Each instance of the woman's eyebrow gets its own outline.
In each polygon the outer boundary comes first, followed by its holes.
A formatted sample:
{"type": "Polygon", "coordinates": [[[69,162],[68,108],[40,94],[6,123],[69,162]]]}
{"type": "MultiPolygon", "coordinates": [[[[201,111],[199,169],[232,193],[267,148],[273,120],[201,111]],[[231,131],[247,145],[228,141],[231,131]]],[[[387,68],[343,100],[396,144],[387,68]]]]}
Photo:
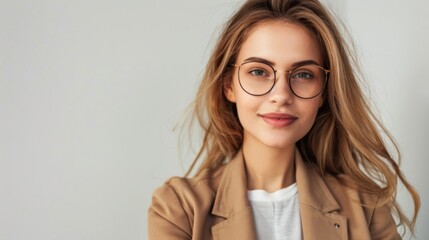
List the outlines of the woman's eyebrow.
{"type": "Polygon", "coordinates": [[[245,58],[244,62],[253,62],[253,61],[265,63],[270,65],[273,66],[275,65],[275,63],[266,59],[258,57],[250,57],[246,59],[245,58]]]}
{"type": "Polygon", "coordinates": [[[292,67],[297,67],[306,65],[313,64],[320,66],[321,66],[317,61],[313,60],[309,59],[311,60],[305,60],[297,62],[292,64],[292,67]]]}
{"type": "MultiPolygon", "coordinates": [[[[250,57],[246,59],[245,58],[244,62],[251,62],[253,61],[260,62],[268,64],[272,66],[273,66],[277,65],[273,62],[264,58],[258,57],[250,57]]],[[[317,61],[310,59],[306,60],[304,60],[297,62],[293,63],[292,66],[293,68],[296,67],[312,64],[320,65],[317,61]]]]}

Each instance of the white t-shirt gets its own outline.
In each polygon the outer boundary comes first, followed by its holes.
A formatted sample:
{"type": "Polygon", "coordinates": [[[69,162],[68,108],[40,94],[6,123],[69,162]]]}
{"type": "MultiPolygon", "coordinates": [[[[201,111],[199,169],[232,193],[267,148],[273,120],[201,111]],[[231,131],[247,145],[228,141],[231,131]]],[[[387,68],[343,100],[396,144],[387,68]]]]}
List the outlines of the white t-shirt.
{"type": "Polygon", "coordinates": [[[252,190],[248,191],[248,198],[253,211],[256,227],[257,239],[264,240],[301,240],[302,236],[299,201],[296,183],[294,183],[286,188],[270,193],[263,190],[252,190]]]}

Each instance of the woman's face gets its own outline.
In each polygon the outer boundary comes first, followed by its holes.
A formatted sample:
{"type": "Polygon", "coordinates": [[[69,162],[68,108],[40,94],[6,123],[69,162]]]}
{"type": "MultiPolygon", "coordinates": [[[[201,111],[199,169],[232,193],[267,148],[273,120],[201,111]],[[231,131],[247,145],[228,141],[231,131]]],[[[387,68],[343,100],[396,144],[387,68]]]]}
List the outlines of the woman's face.
{"type": "MultiPolygon", "coordinates": [[[[323,103],[322,94],[310,99],[302,99],[293,94],[288,84],[288,73],[278,70],[276,83],[270,92],[261,96],[253,96],[245,92],[240,86],[238,75],[239,67],[236,67],[233,77],[231,87],[224,91],[228,100],[236,104],[239,119],[244,129],[244,143],[251,142],[260,143],[270,147],[284,149],[292,146],[310,130],[315,120],[318,109],[323,103]]],[[[323,67],[322,59],[319,46],[314,36],[301,25],[282,21],[272,21],[259,24],[252,30],[240,49],[236,62],[236,66],[255,58],[267,62],[271,62],[274,69],[283,70],[289,70],[295,65],[305,61],[312,61],[323,67]]],[[[249,72],[253,75],[263,75],[264,73],[258,70],[249,72]]]]}

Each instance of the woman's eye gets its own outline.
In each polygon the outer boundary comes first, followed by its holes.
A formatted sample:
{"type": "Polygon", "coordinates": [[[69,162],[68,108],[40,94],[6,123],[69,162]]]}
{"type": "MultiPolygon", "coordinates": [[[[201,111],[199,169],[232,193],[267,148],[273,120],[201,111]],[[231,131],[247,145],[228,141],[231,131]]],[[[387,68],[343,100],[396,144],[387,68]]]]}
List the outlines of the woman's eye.
{"type": "Polygon", "coordinates": [[[309,79],[313,78],[313,74],[312,74],[308,72],[299,72],[295,74],[291,77],[293,78],[308,79],[309,79]]]}
{"type": "Polygon", "coordinates": [[[267,75],[265,71],[260,69],[254,69],[256,70],[251,70],[250,73],[251,75],[256,76],[265,76],[267,75]]]}

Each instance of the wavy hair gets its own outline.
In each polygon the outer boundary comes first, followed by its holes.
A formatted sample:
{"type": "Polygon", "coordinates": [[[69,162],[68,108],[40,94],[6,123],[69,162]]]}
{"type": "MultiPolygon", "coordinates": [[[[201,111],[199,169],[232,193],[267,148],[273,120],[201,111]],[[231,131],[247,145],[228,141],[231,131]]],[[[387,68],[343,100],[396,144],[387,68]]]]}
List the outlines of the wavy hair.
{"type": "Polygon", "coordinates": [[[252,29],[259,23],[269,21],[285,21],[302,25],[315,35],[320,45],[325,68],[330,69],[330,75],[324,95],[325,99],[323,106],[319,110],[314,125],[308,133],[296,144],[306,162],[315,166],[320,175],[330,174],[362,192],[377,194],[380,198],[377,206],[389,204],[399,220],[399,224],[408,227],[413,235],[420,202],[418,193],[405,178],[399,167],[400,155],[397,145],[392,137],[371,110],[360,87],[357,63],[353,54],[335,23],[331,14],[316,0],[247,0],[226,24],[209,60],[199,89],[191,107],[193,111],[191,125],[195,119],[203,131],[202,144],[185,176],[189,176],[199,162],[199,167],[196,174],[207,168],[216,168],[234,156],[243,144],[243,130],[238,118],[235,105],[226,99],[224,92],[231,82],[234,71],[231,66],[235,61],[241,47],[252,29]],[[413,218],[408,218],[395,200],[399,179],[413,198],[414,206],[413,218]],[[388,151],[385,140],[392,144],[395,150],[393,154],[388,151]],[[341,175],[349,176],[345,182],[341,175]]]}

